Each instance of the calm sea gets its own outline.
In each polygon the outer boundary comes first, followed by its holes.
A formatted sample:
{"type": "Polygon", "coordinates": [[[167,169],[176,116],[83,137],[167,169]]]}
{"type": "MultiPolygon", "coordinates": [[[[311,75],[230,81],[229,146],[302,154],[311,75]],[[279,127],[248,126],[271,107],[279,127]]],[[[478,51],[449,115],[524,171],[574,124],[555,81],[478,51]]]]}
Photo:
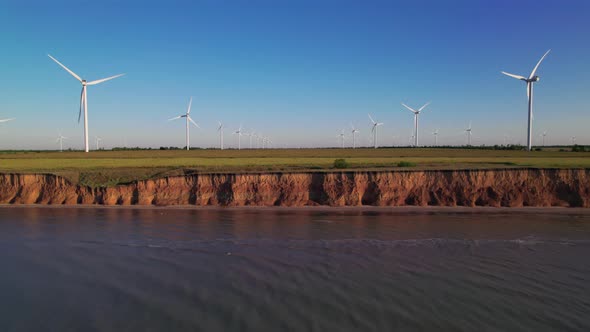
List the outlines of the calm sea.
{"type": "Polygon", "coordinates": [[[590,331],[590,212],[518,212],[502,210],[481,212],[435,211],[338,210],[216,209],[188,210],[174,209],[0,208],[0,331],[479,331],[590,331]]]}

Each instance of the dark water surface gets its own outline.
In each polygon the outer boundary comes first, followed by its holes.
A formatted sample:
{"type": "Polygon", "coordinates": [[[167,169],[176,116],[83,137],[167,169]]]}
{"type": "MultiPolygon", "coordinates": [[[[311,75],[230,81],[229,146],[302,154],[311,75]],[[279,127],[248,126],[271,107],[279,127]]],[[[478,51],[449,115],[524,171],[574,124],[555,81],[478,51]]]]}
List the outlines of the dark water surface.
{"type": "Polygon", "coordinates": [[[404,331],[590,331],[590,214],[578,212],[565,213],[529,213],[500,211],[481,213],[448,211],[438,212],[408,212],[377,210],[216,210],[0,208],[0,331],[404,331]]]}

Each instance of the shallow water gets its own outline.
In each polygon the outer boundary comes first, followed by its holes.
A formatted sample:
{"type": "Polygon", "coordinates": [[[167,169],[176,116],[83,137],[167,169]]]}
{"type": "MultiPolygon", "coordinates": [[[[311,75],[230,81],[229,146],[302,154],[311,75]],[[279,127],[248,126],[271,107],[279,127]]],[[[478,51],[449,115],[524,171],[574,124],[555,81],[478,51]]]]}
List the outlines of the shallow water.
{"type": "Polygon", "coordinates": [[[526,213],[505,211],[475,213],[450,210],[436,212],[369,210],[252,210],[206,209],[202,210],[54,208],[0,208],[0,331],[366,331],[417,330],[443,331],[590,331],[590,213],[526,213]]]}

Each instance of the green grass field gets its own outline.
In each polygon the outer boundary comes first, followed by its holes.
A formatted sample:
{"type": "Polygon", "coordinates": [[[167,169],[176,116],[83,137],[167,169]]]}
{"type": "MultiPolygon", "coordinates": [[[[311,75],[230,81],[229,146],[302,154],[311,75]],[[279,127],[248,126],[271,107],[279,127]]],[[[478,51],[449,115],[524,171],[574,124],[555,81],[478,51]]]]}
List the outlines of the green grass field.
{"type": "Polygon", "coordinates": [[[518,167],[551,168],[590,168],[590,153],[582,152],[534,151],[536,152],[465,149],[426,149],[393,148],[389,149],[298,149],[264,150],[197,150],[185,151],[181,150],[167,151],[159,150],[75,152],[0,152],[0,173],[49,173],[62,175],[74,182],[90,186],[111,185],[142,179],[199,172],[206,173],[217,172],[305,171],[332,170],[335,158],[345,158],[351,169],[408,169],[398,167],[398,163],[404,161],[416,165],[410,169],[460,169],[518,167]]]}

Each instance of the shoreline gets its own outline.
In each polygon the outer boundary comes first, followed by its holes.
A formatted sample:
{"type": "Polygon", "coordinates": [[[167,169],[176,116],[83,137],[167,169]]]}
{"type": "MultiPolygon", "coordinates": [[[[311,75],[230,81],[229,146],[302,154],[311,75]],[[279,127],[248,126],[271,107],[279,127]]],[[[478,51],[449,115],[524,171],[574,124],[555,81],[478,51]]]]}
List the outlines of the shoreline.
{"type": "Polygon", "coordinates": [[[306,206],[292,207],[270,206],[205,206],[183,205],[162,206],[142,205],[52,205],[28,204],[0,204],[0,209],[29,209],[33,208],[46,209],[84,209],[88,210],[92,209],[109,210],[168,210],[191,211],[224,211],[287,212],[291,213],[300,212],[334,212],[338,213],[349,212],[369,212],[411,214],[448,213],[475,214],[502,214],[506,213],[533,214],[543,213],[567,215],[567,214],[586,215],[590,215],[590,209],[577,207],[495,207],[479,206],[475,207],[457,206],[453,207],[445,206],[334,206],[306,206]]]}

